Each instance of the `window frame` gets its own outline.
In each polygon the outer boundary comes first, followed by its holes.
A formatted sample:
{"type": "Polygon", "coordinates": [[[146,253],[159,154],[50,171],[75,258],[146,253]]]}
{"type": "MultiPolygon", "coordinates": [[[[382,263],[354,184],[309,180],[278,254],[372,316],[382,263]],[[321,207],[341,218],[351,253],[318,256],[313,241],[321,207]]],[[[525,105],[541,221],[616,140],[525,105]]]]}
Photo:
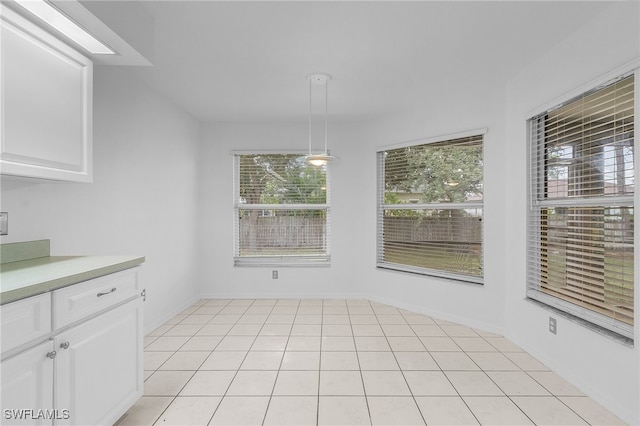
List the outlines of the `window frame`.
{"type": "Polygon", "coordinates": [[[244,204],[240,202],[240,156],[279,155],[296,155],[302,157],[307,154],[301,150],[232,150],[231,154],[233,158],[233,221],[234,229],[233,233],[234,243],[233,261],[235,267],[329,267],[331,263],[331,237],[330,178],[330,163],[326,164],[325,178],[326,190],[326,202],[322,204],[244,204]],[[314,210],[323,211],[326,217],[324,225],[324,254],[290,255],[286,254],[257,256],[240,256],[240,212],[251,210],[286,210],[295,211],[314,210]]]}
{"type": "MultiPolygon", "coordinates": [[[[397,144],[381,146],[376,150],[377,172],[377,188],[376,193],[377,197],[376,218],[376,268],[382,270],[389,270],[439,278],[478,285],[484,285],[484,250],[485,244],[484,233],[484,190],[482,200],[461,202],[457,203],[438,202],[398,204],[385,204],[385,182],[384,155],[386,151],[397,149],[441,143],[449,141],[453,142],[459,139],[478,136],[482,137],[482,148],[484,157],[485,134],[487,133],[487,128],[481,128],[422,139],[409,141],[397,144]],[[481,276],[473,276],[444,270],[390,262],[384,260],[384,216],[385,210],[413,210],[466,209],[481,209],[481,234],[480,239],[481,243],[480,260],[481,276]]],[[[484,185],[484,163],[482,171],[484,185]]]]}
{"type": "MultiPolygon", "coordinates": [[[[550,197],[545,198],[544,186],[546,181],[544,167],[540,167],[540,161],[544,161],[545,142],[543,137],[541,144],[533,134],[534,120],[539,119],[542,115],[553,111],[630,76],[634,76],[633,108],[634,118],[633,125],[634,153],[633,184],[636,189],[639,180],[637,172],[640,156],[635,146],[635,141],[639,127],[640,73],[640,61],[635,61],[609,73],[604,76],[565,95],[527,114],[527,194],[526,243],[526,298],[550,308],[592,328],[633,340],[638,317],[636,313],[638,297],[637,284],[640,266],[637,261],[634,262],[633,277],[634,289],[633,324],[629,324],[609,316],[546,293],[541,290],[541,254],[542,240],[540,222],[542,209],[565,208],[588,209],[600,208],[604,210],[630,206],[633,210],[632,220],[637,223],[640,215],[638,211],[640,192],[636,191],[631,195],[608,195],[558,198],[550,197]]],[[[637,258],[638,251],[639,233],[634,229],[633,246],[633,259],[637,258]]]]}

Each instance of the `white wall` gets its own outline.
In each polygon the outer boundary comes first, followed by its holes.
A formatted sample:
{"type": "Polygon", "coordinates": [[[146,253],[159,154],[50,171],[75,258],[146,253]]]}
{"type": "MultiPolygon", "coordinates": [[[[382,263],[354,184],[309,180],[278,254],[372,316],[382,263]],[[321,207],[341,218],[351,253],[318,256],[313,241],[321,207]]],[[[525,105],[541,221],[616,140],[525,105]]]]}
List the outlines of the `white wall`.
{"type": "Polygon", "coordinates": [[[145,330],[149,331],[196,298],[199,291],[196,270],[197,191],[198,181],[196,162],[199,139],[199,124],[194,120],[127,75],[126,69],[111,67],[95,67],[94,83],[94,182],[90,184],[48,183],[2,178],[1,210],[10,212],[9,235],[2,237],[2,243],[50,238],[53,255],[142,255],[147,257],[143,269],[143,277],[148,296],[145,308],[145,330]]]}
{"type": "MultiPolygon", "coordinates": [[[[506,190],[508,214],[506,223],[508,228],[505,264],[506,292],[506,335],[590,396],[604,405],[630,424],[640,424],[640,378],[639,374],[640,352],[637,345],[632,349],[562,317],[557,317],[558,335],[550,334],[547,329],[550,312],[525,300],[526,265],[525,261],[526,191],[526,119],[532,116],[535,110],[549,103],[632,60],[640,58],[639,10],[637,2],[620,2],[612,5],[596,20],[587,24],[572,36],[551,48],[545,56],[536,60],[507,84],[506,111],[507,132],[504,149],[508,158],[506,190]]],[[[640,324],[636,313],[636,342],[638,342],[640,324]]],[[[639,306],[638,289],[636,285],[635,307],[639,306]]],[[[638,265],[636,265],[636,284],[638,280],[638,265]]]]}

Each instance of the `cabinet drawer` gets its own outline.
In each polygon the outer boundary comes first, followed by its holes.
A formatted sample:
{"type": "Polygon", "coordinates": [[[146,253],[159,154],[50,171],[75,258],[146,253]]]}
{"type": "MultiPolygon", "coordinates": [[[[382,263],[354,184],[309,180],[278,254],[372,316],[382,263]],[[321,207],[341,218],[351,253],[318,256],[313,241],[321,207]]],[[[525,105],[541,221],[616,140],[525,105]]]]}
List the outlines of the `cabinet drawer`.
{"type": "Polygon", "coordinates": [[[123,301],[140,294],[138,275],[138,267],[126,270],[53,291],[54,315],[54,327],[57,329],[111,307],[123,301]]]}
{"type": "Polygon", "coordinates": [[[46,335],[51,332],[51,298],[49,293],[46,293],[4,305],[0,310],[1,336],[2,352],[4,353],[13,349],[25,343],[46,335]]]}

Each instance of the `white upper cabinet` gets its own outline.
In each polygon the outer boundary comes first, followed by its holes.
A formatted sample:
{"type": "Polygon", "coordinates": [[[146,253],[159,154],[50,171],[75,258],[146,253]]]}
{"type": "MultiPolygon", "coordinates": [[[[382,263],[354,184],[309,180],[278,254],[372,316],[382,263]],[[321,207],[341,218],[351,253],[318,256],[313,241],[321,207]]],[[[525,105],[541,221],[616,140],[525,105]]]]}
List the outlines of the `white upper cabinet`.
{"type": "Polygon", "coordinates": [[[1,141],[0,164],[1,174],[61,181],[92,182],[92,117],[93,65],[91,60],[5,6],[0,5],[1,45],[0,71],[1,91],[0,116],[1,141]]]}

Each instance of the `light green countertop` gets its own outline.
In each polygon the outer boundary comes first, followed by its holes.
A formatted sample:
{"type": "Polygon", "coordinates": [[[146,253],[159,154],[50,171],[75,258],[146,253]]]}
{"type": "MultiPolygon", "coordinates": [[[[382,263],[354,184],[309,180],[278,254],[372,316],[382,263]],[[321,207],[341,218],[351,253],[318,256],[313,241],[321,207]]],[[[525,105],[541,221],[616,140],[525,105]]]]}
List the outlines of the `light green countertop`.
{"type": "Polygon", "coordinates": [[[137,266],[145,261],[145,257],[128,256],[47,256],[28,260],[16,261],[0,265],[0,304],[8,303],[84,281],[127,269],[137,266]]]}

